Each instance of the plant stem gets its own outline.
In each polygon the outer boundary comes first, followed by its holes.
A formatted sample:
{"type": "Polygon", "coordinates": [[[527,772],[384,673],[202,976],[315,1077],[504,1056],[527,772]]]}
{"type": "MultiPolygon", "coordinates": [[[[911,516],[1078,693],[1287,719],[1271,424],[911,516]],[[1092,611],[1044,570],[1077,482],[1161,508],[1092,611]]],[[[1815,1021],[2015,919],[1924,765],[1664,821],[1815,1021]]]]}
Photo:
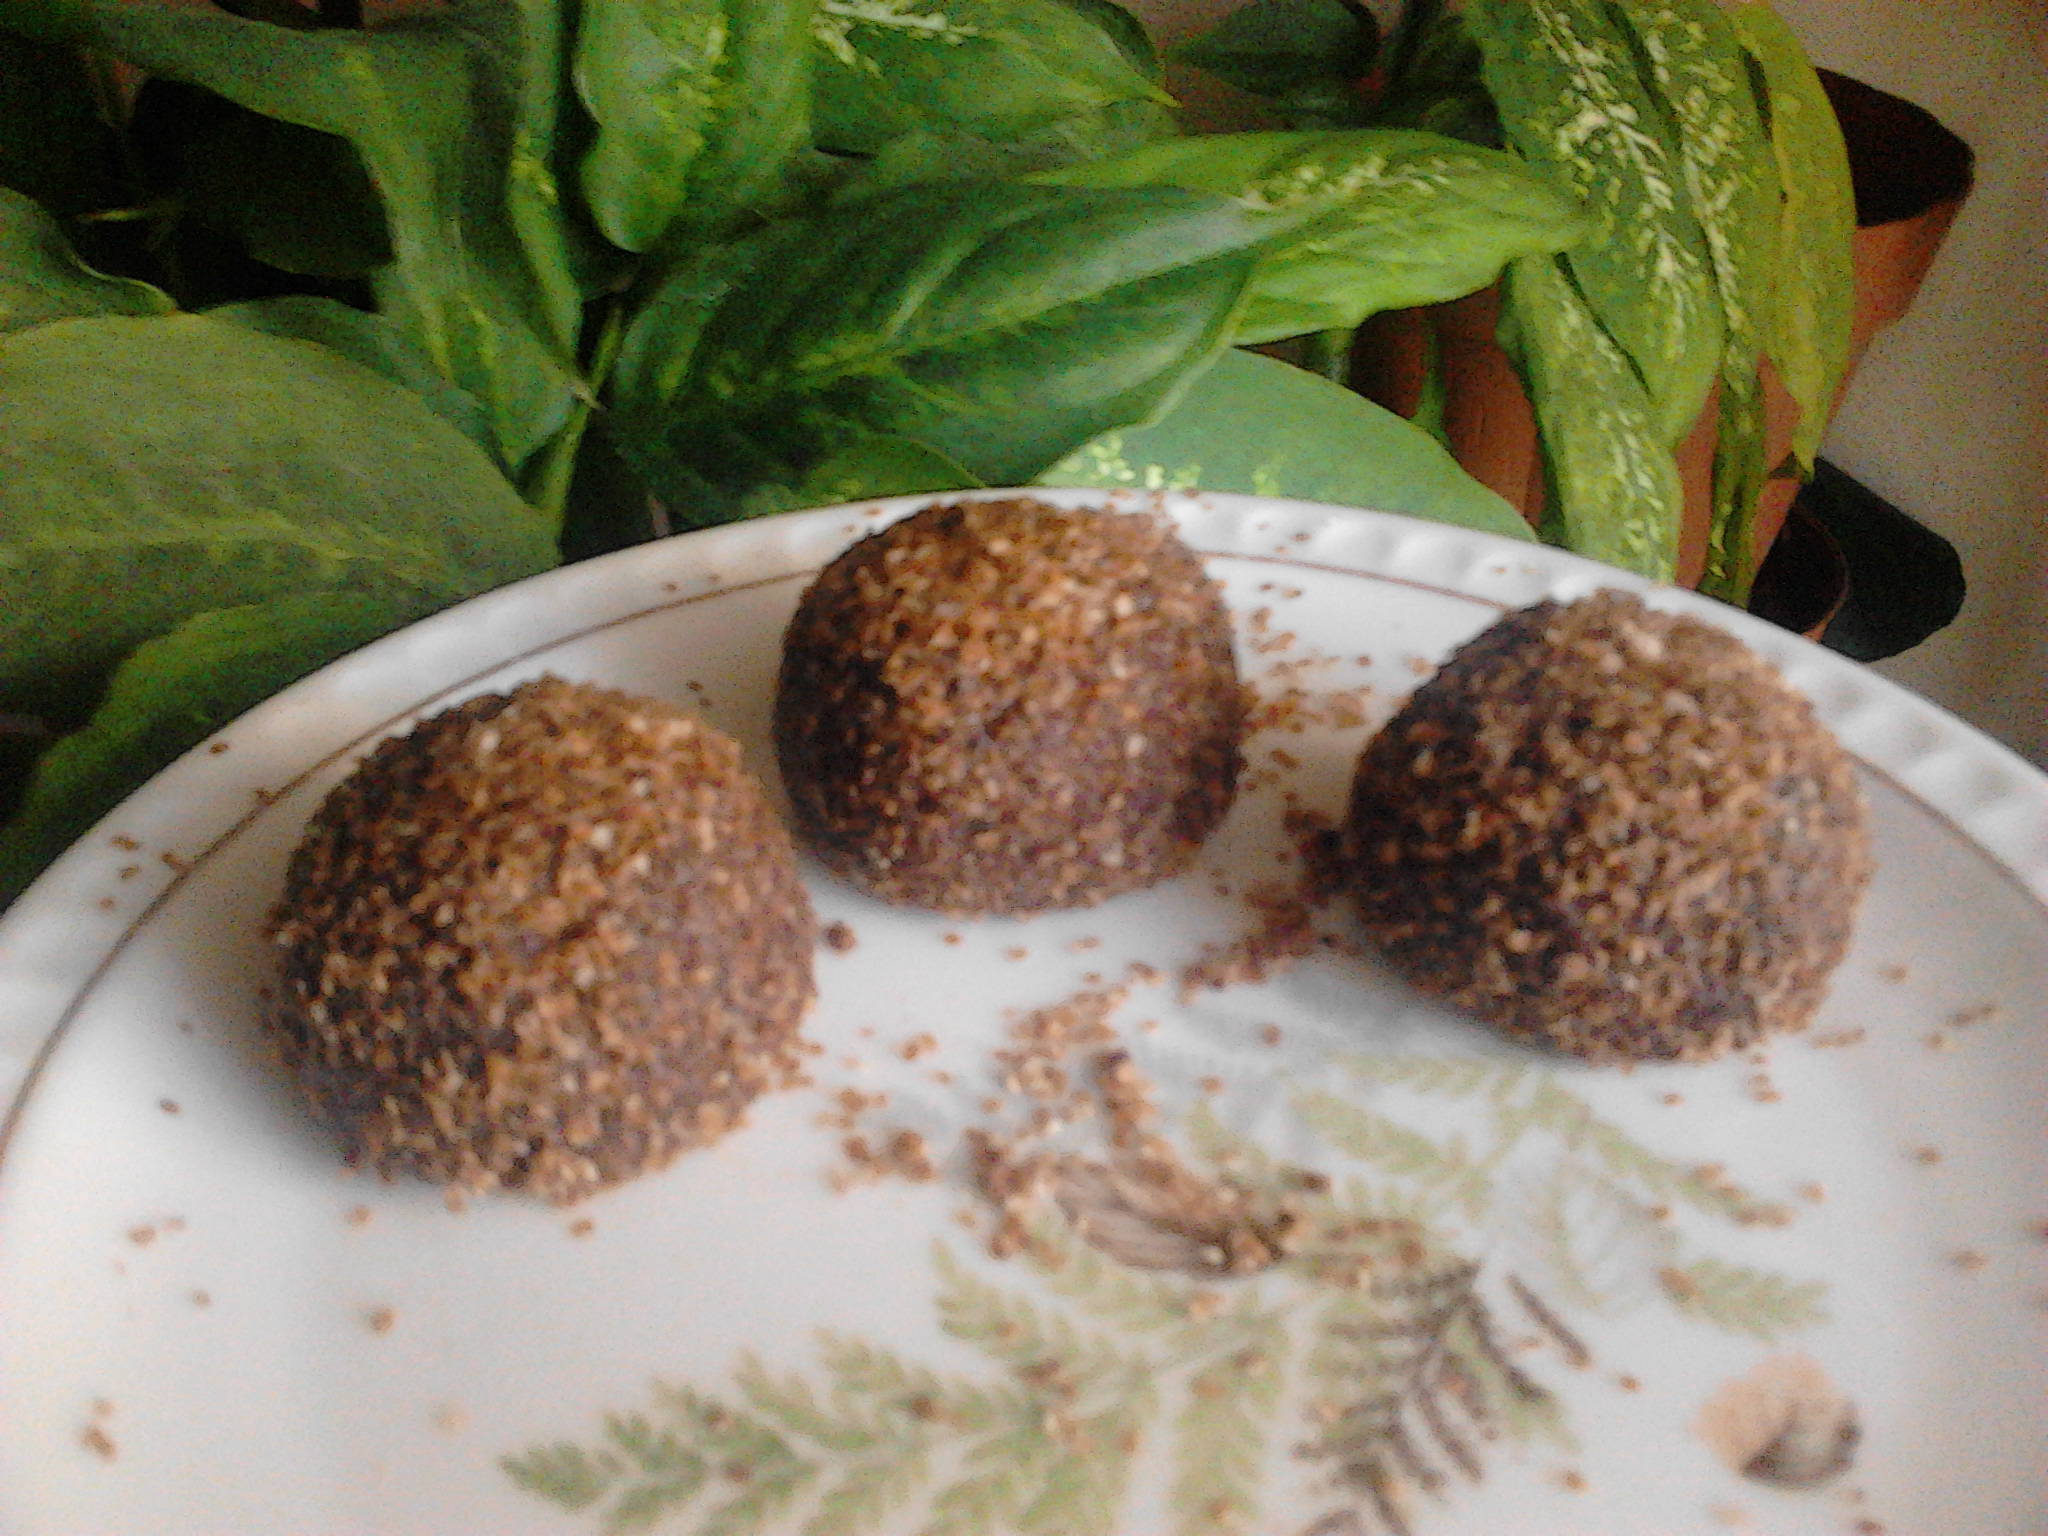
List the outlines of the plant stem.
{"type": "Polygon", "coordinates": [[[1355,328],[1340,328],[1311,334],[1305,341],[1306,366],[1323,377],[1348,387],[1350,379],[1350,358],[1355,328]]]}

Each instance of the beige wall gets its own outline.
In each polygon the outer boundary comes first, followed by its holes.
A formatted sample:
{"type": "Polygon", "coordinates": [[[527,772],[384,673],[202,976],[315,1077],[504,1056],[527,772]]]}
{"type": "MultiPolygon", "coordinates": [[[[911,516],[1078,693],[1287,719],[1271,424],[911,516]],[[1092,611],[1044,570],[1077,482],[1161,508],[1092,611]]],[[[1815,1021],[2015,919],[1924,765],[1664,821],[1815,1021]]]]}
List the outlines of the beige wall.
{"type": "Polygon", "coordinates": [[[2048,767],[2048,0],[1778,0],[1778,7],[1821,63],[1921,104],[1971,144],[1977,155],[1977,183],[1909,316],[1872,345],[1823,449],[1844,469],[1951,538],[1961,550],[1971,590],[1963,614],[1949,630],[1880,668],[2048,767]]]}

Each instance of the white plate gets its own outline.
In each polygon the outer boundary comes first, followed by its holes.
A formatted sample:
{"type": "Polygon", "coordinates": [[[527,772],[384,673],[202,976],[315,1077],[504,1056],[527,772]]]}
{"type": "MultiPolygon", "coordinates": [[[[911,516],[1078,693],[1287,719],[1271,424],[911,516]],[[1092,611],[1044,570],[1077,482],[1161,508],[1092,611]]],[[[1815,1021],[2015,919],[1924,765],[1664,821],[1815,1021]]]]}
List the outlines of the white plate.
{"type": "Polygon", "coordinates": [[[270,702],[164,773],[53,869],[0,925],[0,1507],[7,1535],[593,1531],[633,1522],[671,1531],[1369,1532],[1389,1529],[1366,1469],[1400,1467],[1388,1415],[1441,1484],[1393,1494],[1415,1533],[2042,1532],[2048,1518],[2048,786],[2014,757],[1900,690],[1813,647],[1682,593],[1654,600],[1717,618],[1780,662],[1867,767],[1880,873],[1818,1026],[1754,1062],[1597,1072],[1507,1049],[1337,952],[1183,1005],[1171,985],[1140,985],[1116,1018],[1179,1135],[1198,1100],[1214,1125],[1416,1215],[1415,1246],[1355,1291],[1293,1265],[1212,1286],[1081,1251],[1061,1270],[993,1258],[956,1216],[973,1203],[955,1147],[990,1093],[1007,1010],[1050,1005],[1138,960],[1169,972],[1248,926],[1243,890],[1286,872],[1281,790],[1334,813],[1366,726],[1331,724],[1334,695],[1370,684],[1375,722],[1440,655],[1511,605],[1623,579],[1571,557],[1408,520],[1240,497],[1128,497],[1172,513],[1231,594],[1248,674],[1267,694],[1291,684],[1322,723],[1254,738],[1255,781],[1194,876],[1080,915],[970,925],[882,909],[810,872],[821,918],[851,923],[859,947],[821,955],[815,1086],[774,1097],[722,1144],[568,1212],[501,1197],[452,1215],[432,1189],[349,1176],[264,1059],[251,1021],[268,962],[258,932],[289,850],[318,799],[377,738],[463,696],[550,670],[700,705],[766,769],[765,725],[779,632],[809,572],[904,503],[817,512],[672,540],[523,583],[378,643],[270,702]],[[1732,1469],[1710,1430],[1729,1382],[1820,1373],[1852,1404],[1863,1434],[1853,1468],[1821,1490],[1783,1492],[1732,1469]],[[829,1187],[844,1158],[820,1114],[846,1085],[892,1093],[868,1126],[917,1128],[945,1157],[941,1182],[829,1187]],[[1542,1393],[1474,1423],[1459,1385],[1499,1375],[1474,1326],[1542,1393]],[[928,1030],[939,1048],[910,1062],[897,1047],[928,1030]]]}

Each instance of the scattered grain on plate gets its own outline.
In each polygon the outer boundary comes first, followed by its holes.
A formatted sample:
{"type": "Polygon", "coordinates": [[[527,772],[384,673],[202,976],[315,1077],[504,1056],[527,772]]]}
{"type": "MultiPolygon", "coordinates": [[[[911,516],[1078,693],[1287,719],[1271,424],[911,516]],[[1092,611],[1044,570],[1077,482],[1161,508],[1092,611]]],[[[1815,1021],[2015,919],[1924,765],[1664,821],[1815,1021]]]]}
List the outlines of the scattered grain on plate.
{"type": "Polygon", "coordinates": [[[1934,1166],[1943,1162],[1944,1155],[1940,1148],[1932,1145],[1920,1145],[1913,1149],[1911,1155],[1914,1162],[1923,1166],[1934,1166]]]}
{"type": "Polygon", "coordinates": [[[1641,1387],[1640,1379],[1631,1374],[1622,1374],[1616,1378],[1616,1384],[1622,1391],[1632,1393],[1640,1391],[1641,1387]]]}
{"type": "Polygon", "coordinates": [[[1682,1104],[1684,1100],[1682,1093],[1674,1091],[1667,1091],[1661,1095],[1661,1102],[1668,1106],[1676,1106],[1682,1104]]]}
{"type": "Polygon", "coordinates": [[[825,926],[822,933],[822,940],[827,949],[837,953],[846,953],[851,951],[857,946],[857,937],[853,928],[844,921],[835,921],[825,926]]]}
{"type": "Polygon", "coordinates": [[[364,1315],[364,1320],[368,1328],[375,1334],[382,1335],[390,1333],[395,1326],[397,1315],[393,1307],[386,1305],[380,1305],[368,1309],[364,1315]]]}
{"type": "Polygon", "coordinates": [[[1925,1038],[1925,1044],[1929,1050],[1937,1052],[1948,1052],[1955,1048],[1956,1043],[1952,1036],[1938,1030],[1928,1034],[1925,1038]]]}
{"type": "Polygon", "coordinates": [[[141,866],[133,864],[128,864],[122,866],[117,872],[117,879],[124,882],[134,879],[141,873],[141,866]]]}
{"type": "Polygon", "coordinates": [[[1283,1031],[1279,1025],[1271,1022],[1260,1025],[1258,1032],[1260,1043],[1269,1048],[1278,1047],[1283,1041],[1283,1031]]]}
{"type": "Polygon", "coordinates": [[[452,1435],[462,1433],[469,1425],[469,1415],[465,1409],[455,1404],[441,1404],[432,1413],[433,1425],[443,1433],[452,1435]]]}
{"type": "Polygon", "coordinates": [[[1861,1043],[1867,1038],[1867,1030],[1861,1026],[1818,1033],[1808,1037],[1808,1044],[1814,1048],[1825,1049],[1850,1047],[1861,1043]]]}
{"type": "Polygon", "coordinates": [[[1974,1274],[1983,1271],[1990,1263],[1988,1256],[1981,1251],[1973,1248],[1964,1248],[1951,1254],[1951,1261],[1955,1268],[1965,1273],[1974,1274]]]}
{"type": "Polygon", "coordinates": [[[941,942],[948,946],[959,946],[963,941],[963,937],[958,931],[947,931],[941,935],[941,942]]]}
{"type": "Polygon", "coordinates": [[[1992,1020],[2003,1015],[2003,1006],[1993,1000],[1958,1009],[1948,1017],[1947,1023],[1950,1028],[1966,1028],[1975,1024],[1992,1020]]]}
{"type": "Polygon", "coordinates": [[[595,1222],[590,1218],[584,1217],[575,1219],[569,1223],[566,1230],[571,1237],[580,1239],[590,1236],[595,1230],[595,1222]]]}
{"type": "Polygon", "coordinates": [[[1003,957],[1007,960],[1013,962],[1020,962],[1028,959],[1029,951],[1025,946],[1009,946],[1003,950],[1003,957]]]}
{"type": "Polygon", "coordinates": [[[127,852],[139,851],[143,844],[132,837],[124,834],[116,834],[110,838],[111,845],[120,850],[127,852]]]}
{"type": "Polygon", "coordinates": [[[1818,1181],[1810,1181],[1801,1185],[1798,1191],[1801,1197],[1810,1203],[1817,1204],[1824,1202],[1827,1196],[1826,1186],[1818,1181]]]}
{"type": "Polygon", "coordinates": [[[344,1219],[346,1225],[352,1228],[362,1228],[371,1222],[373,1215],[371,1208],[361,1203],[351,1207],[345,1212],[344,1219]]]}
{"type": "Polygon", "coordinates": [[[1559,1482],[1566,1491],[1574,1493],[1584,1492],[1588,1485],[1587,1480],[1581,1472],[1575,1469],[1566,1469],[1559,1473],[1559,1482]]]}
{"type": "Polygon", "coordinates": [[[1909,979],[1911,973],[1907,965],[1899,963],[1889,963],[1879,967],[1877,973],[1881,980],[1890,984],[1902,984],[1909,979]]]}
{"type": "Polygon", "coordinates": [[[916,1034],[902,1042],[898,1048],[898,1053],[906,1062],[915,1062],[939,1049],[939,1043],[935,1035],[927,1031],[916,1034]]]}
{"type": "Polygon", "coordinates": [[[139,1247],[147,1246],[155,1241],[158,1235],[158,1228],[152,1224],[140,1224],[129,1229],[127,1235],[129,1241],[139,1247]]]}
{"type": "Polygon", "coordinates": [[[97,1423],[89,1423],[80,1431],[80,1440],[84,1447],[103,1460],[112,1461],[117,1457],[119,1447],[103,1426],[97,1423]]]}
{"type": "Polygon", "coordinates": [[[177,1115],[182,1112],[179,1102],[168,1097],[159,1099],[158,1104],[160,1111],[167,1115],[177,1115]]]}
{"type": "Polygon", "coordinates": [[[196,1288],[189,1292],[189,1299],[192,1305],[198,1308],[206,1308],[211,1306],[212,1300],[210,1292],[202,1288],[196,1288]]]}

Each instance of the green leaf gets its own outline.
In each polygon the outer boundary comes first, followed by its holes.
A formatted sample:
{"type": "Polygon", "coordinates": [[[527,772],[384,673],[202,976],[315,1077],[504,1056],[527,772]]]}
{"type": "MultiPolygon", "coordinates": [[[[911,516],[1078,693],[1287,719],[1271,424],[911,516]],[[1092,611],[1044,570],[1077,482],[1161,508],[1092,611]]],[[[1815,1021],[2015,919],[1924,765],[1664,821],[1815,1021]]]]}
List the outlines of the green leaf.
{"type": "Polygon", "coordinates": [[[1620,0],[1613,10],[1634,39],[1646,64],[1649,80],[1674,130],[1671,152],[1681,175],[1686,202],[1704,237],[1720,304],[1732,342],[1753,345],[1779,274],[1776,228],[1778,178],[1768,133],[1751,87],[1747,62],[1739,36],[1717,5],[1699,0],[1620,0]]]}
{"type": "Polygon", "coordinates": [[[1646,391],[1650,426],[1665,445],[1675,444],[1694,426],[1721,360],[1723,326],[1705,237],[1687,203],[1683,172],[1672,153],[1673,128],[1634,59],[1631,39],[1602,0],[1476,0],[1462,14],[1483,55],[1483,77],[1498,104],[1508,141],[1537,165],[1554,168],[1586,204],[1593,221],[1587,236],[1564,258],[1587,308],[1634,366],[1646,391]]]}
{"type": "Polygon", "coordinates": [[[1848,363],[1855,288],[1851,243],[1855,228],[1855,210],[1846,149],[1837,117],[1793,32],[1767,5],[1744,4],[1731,7],[1726,16],[1762,73],[1771,146],[1777,164],[1780,196],[1777,206],[1780,257],[1773,297],[1764,314],[1765,347],[1800,412],[1791,447],[1802,469],[1810,475],[1848,363]]]}
{"type": "Polygon", "coordinates": [[[614,376],[614,436],[682,523],[729,520],[756,486],[799,483],[850,438],[899,437],[952,460],[983,484],[1025,484],[1074,447],[1109,428],[1149,416],[1220,350],[1268,224],[1221,199],[1170,189],[1102,192],[999,182],[912,188],[854,206],[783,222],[747,247],[722,250],[671,278],[630,326],[614,376]]]}
{"type": "Polygon", "coordinates": [[[1675,572],[1684,493],[1675,462],[1650,399],[1627,356],[1602,327],[1556,257],[1524,257],[1510,264],[1505,285],[1500,339],[1523,378],[1538,423],[1546,475],[1544,538],[1578,553],[1668,582],[1675,572]]]}
{"type": "Polygon", "coordinates": [[[576,44],[575,80],[583,102],[597,124],[597,136],[581,167],[582,187],[604,236],[628,251],[648,251],[679,216],[696,228],[720,227],[773,187],[790,157],[807,141],[809,39],[815,0],[611,0],[584,7],[576,44]]]}
{"type": "Polygon", "coordinates": [[[1625,0],[1614,11],[1636,41],[1652,86],[1675,128],[1674,150],[1691,210],[1705,237],[1725,326],[1707,558],[1701,589],[1738,605],[1745,603],[1755,566],[1754,532],[1757,503],[1767,477],[1764,393],[1757,369],[1764,325],[1778,281],[1778,168],[1751,83],[1748,61],[1736,30],[1716,6],[1692,0],[1625,0]]]}
{"type": "Polygon", "coordinates": [[[969,135],[996,142],[1077,140],[1077,147],[1102,143],[1104,110],[1121,105],[1169,106],[1171,101],[1148,73],[1133,64],[1122,41],[1081,10],[1060,0],[820,0],[813,60],[815,135],[820,148],[872,155],[902,133],[921,129],[946,135],[969,135]]]}
{"type": "Polygon", "coordinates": [[[412,394],[334,352],[200,316],[148,318],[98,318],[55,322],[0,340],[0,698],[13,710],[75,718],[129,650],[204,611],[321,592],[376,591],[417,612],[552,565],[550,532],[478,450],[412,394]]]}
{"type": "Polygon", "coordinates": [[[1760,558],[1755,546],[1758,503],[1769,477],[1765,390],[1756,369],[1760,357],[1756,350],[1738,351],[1732,347],[1723,372],[1717,408],[1717,430],[1712,468],[1712,507],[1705,563],[1698,589],[1732,604],[1746,607],[1760,558]]]}
{"type": "Polygon", "coordinates": [[[1306,91],[1337,108],[1359,105],[1357,89],[1374,64],[1379,38],[1368,14],[1336,0],[1254,0],[1227,15],[1215,27],[1175,49],[1177,57],[1250,94],[1286,103],[1301,102],[1306,91]]]}
{"type": "Polygon", "coordinates": [[[1503,142],[1499,113],[1481,78],[1479,50],[1460,12],[1448,9],[1438,0],[1412,0],[1390,50],[1395,56],[1388,86],[1371,108],[1372,123],[1433,131],[1487,147],[1500,147],[1503,142]]]}
{"type": "Polygon", "coordinates": [[[0,834],[0,903],[16,895],[41,869],[151,775],[223,725],[305,674],[428,611],[418,593],[326,592],[201,613],[162,637],[144,642],[114,673],[105,697],[86,727],[61,739],[42,756],[14,816],[0,834]]]}
{"type": "Polygon", "coordinates": [[[584,285],[580,274],[596,260],[587,248],[598,244],[565,216],[557,162],[568,93],[567,33],[577,0],[452,0],[451,11],[456,28],[476,61],[473,123],[464,164],[464,208],[479,247],[488,249],[493,266],[507,273],[507,286],[535,330],[562,359],[576,356],[584,285]]]}
{"type": "Polygon", "coordinates": [[[1230,351],[1196,379],[1167,413],[1149,424],[1108,433],[1068,455],[1038,479],[1041,484],[1245,492],[1398,512],[1525,540],[1533,537],[1526,523],[1507,503],[1466,474],[1436,440],[1401,417],[1315,375],[1258,354],[1230,351]]]}
{"type": "Polygon", "coordinates": [[[1583,231],[1576,204],[1547,178],[1507,154],[1409,129],[1204,135],[1161,142],[1109,159],[1041,175],[1039,182],[1096,187],[1172,186],[1227,195],[1253,210],[1283,210],[1292,216],[1265,253],[1234,339],[1245,344],[1352,326],[1382,310],[1447,301],[1484,287],[1516,256],[1562,249],[1583,231]]]}
{"type": "Polygon", "coordinates": [[[384,318],[325,298],[307,295],[286,295],[212,308],[204,312],[206,318],[241,325],[272,336],[321,345],[415,393],[439,415],[488,454],[494,446],[486,413],[475,399],[447,380],[411,336],[384,318]]]}
{"type": "Polygon", "coordinates": [[[395,258],[375,279],[381,305],[416,336],[441,371],[488,406],[501,460],[513,468],[566,421],[578,384],[511,221],[503,193],[511,146],[478,128],[491,120],[477,93],[484,90],[470,46],[456,29],[436,23],[358,29],[291,30],[209,10],[132,0],[0,0],[0,23],[106,50],[152,73],[204,87],[257,112],[353,142],[383,200],[395,258]]]}
{"type": "Polygon", "coordinates": [[[0,186],[0,336],[55,320],[87,316],[163,314],[174,307],[168,296],[147,284],[100,274],[87,267],[72,250],[55,219],[27,197],[0,186]]]}
{"type": "Polygon", "coordinates": [[[1156,82],[1162,80],[1163,61],[1144,23],[1116,0],[1060,0],[1068,9],[1087,19],[1113,41],[1128,63],[1146,78],[1156,82]]]}

